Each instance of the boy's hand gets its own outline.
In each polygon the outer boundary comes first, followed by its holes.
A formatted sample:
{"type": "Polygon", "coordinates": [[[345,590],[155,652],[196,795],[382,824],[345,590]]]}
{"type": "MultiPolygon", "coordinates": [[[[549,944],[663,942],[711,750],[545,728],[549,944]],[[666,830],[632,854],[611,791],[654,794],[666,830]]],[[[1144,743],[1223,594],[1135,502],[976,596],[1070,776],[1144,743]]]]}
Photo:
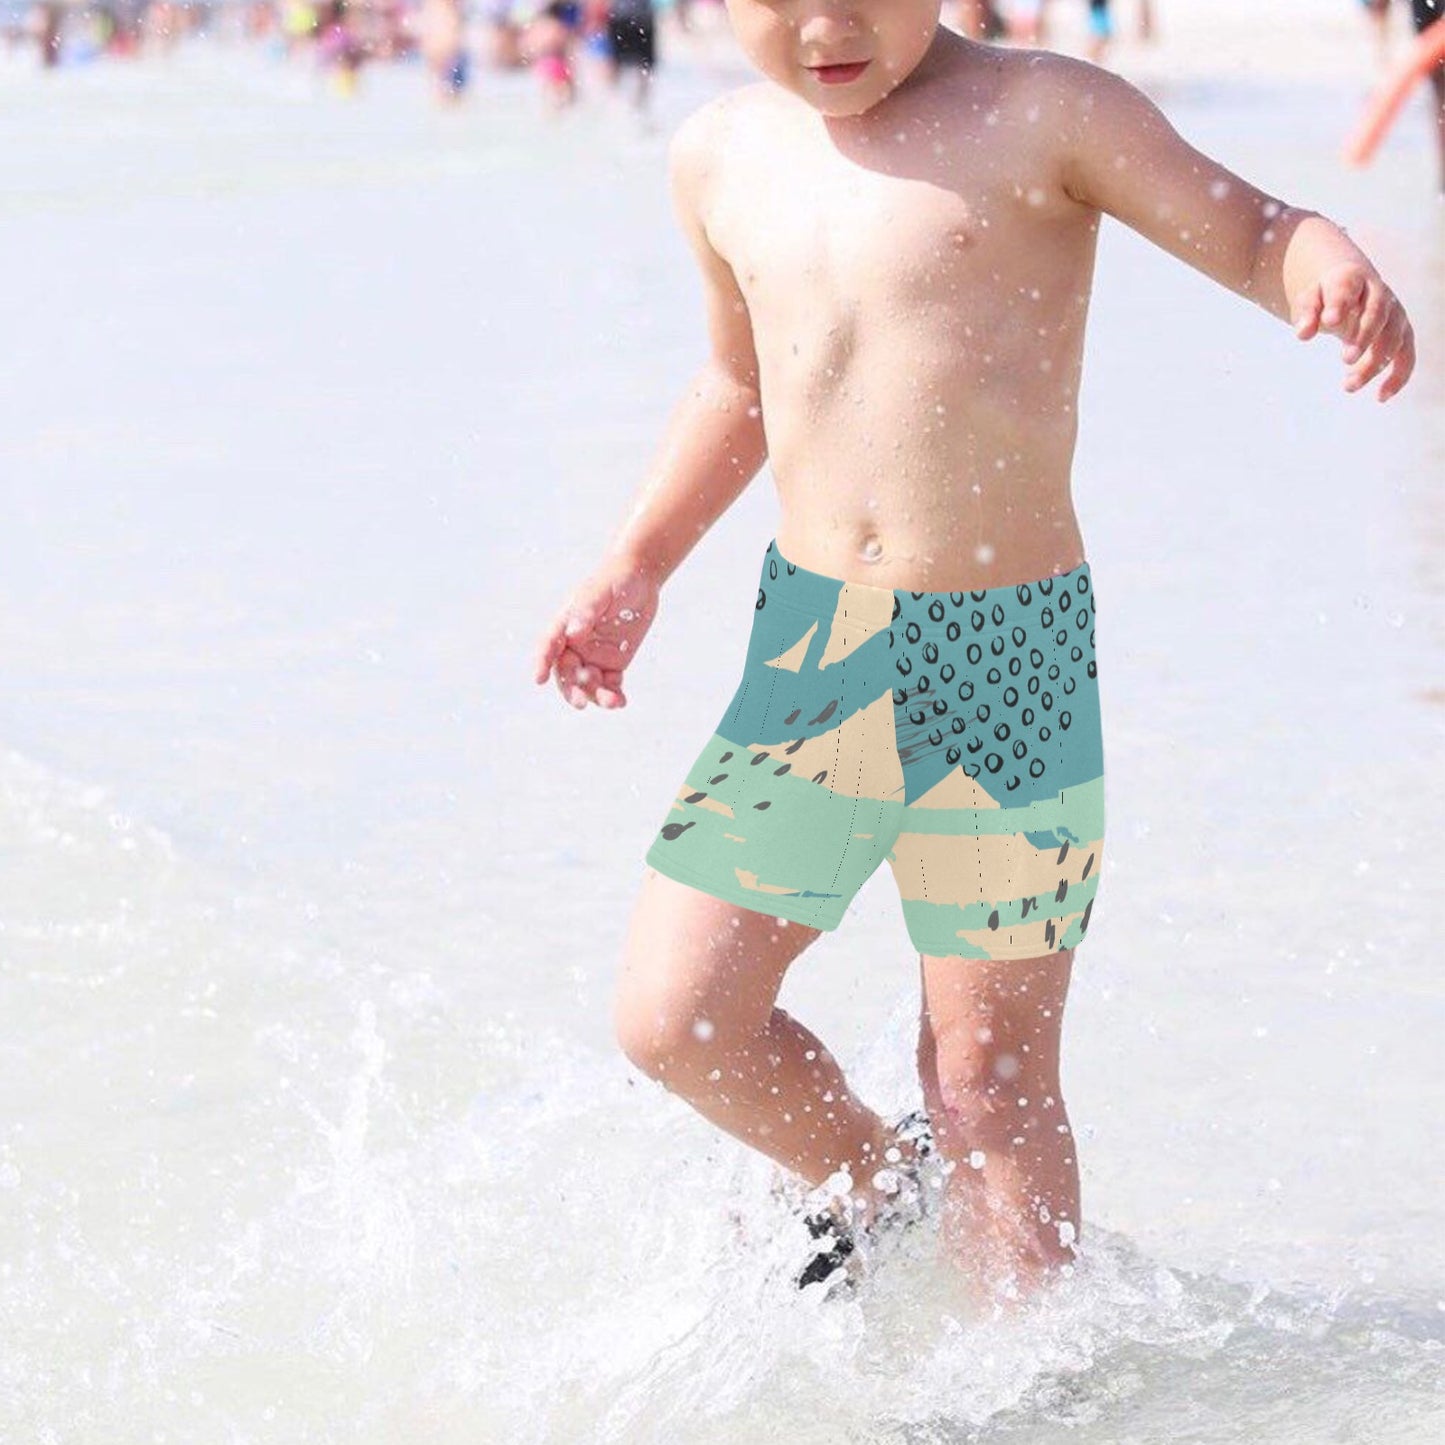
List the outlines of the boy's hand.
{"type": "Polygon", "coordinates": [[[639,645],[657,614],[659,584],[645,571],[624,563],[607,564],[578,587],[559,614],[536,651],[535,682],[545,684],[554,671],[561,695],[580,711],[589,701],[604,708],[623,707],[628,702],[621,690],[622,672],[635,657],[639,645]]]}
{"type": "Polygon", "coordinates": [[[1402,305],[1376,271],[1368,265],[1351,260],[1328,267],[1297,303],[1294,318],[1296,333],[1301,340],[1310,340],[1322,331],[1340,337],[1344,344],[1343,360],[1350,368],[1344,384],[1347,391],[1357,392],[1388,366],[1389,371],[1379,389],[1378,398],[1382,403],[1400,391],[1413,372],[1416,357],[1413,330],[1402,305]]]}

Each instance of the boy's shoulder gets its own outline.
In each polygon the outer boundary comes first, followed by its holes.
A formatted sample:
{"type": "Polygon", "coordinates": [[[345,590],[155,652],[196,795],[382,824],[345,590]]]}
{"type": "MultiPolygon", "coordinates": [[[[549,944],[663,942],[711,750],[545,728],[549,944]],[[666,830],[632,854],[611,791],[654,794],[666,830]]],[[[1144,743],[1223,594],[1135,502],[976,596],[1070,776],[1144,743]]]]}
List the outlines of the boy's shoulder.
{"type": "Polygon", "coordinates": [[[1100,86],[1121,83],[1112,72],[1085,59],[1047,50],[987,45],[984,56],[976,58],[971,65],[960,66],[954,75],[966,86],[977,79],[994,91],[996,100],[1036,102],[1044,98],[1089,105],[1091,96],[1100,86]]]}
{"type": "Polygon", "coordinates": [[[744,119],[757,114],[764,108],[776,103],[776,87],[771,81],[761,80],[739,86],[713,97],[688,114],[679,124],[674,133],[673,143],[681,148],[698,148],[719,142],[731,126],[744,119]]]}
{"type": "Polygon", "coordinates": [[[757,81],[719,94],[689,113],[677,126],[668,142],[668,160],[674,184],[691,193],[713,173],[718,163],[737,150],[738,128],[775,102],[775,87],[770,81],[757,81]]]}

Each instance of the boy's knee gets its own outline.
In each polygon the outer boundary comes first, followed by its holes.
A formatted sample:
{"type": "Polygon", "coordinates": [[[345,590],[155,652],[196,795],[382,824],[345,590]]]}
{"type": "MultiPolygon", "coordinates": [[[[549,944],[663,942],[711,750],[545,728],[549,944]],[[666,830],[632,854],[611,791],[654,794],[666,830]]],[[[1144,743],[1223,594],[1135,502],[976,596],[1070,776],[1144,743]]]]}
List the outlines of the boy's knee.
{"type": "Polygon", "coordinates": [[[618,1044],[630,1062],[642,1072],[664,1084],[678,1082],[694,1073],[702,1063],[707,1046],[707,1025],[686,1008],[663,1008],[620,1005],[614,1019],[614,1029],[618,1044]]]}
{"type": "Polygon", "coordinates": [[[1008,1140],[1018,1135],[1051,1131],[1066,1118],[1056,1068],[1044,1062],[1034,1065],[1022,1044],[995,1039],[984,1029],[985,1038],[971,1037],[950,1047],[945,1040],[939,1043],[933,1073],[935,1092],[933,1125],[945,1152],[968,1151],[984,1140],[1008,1140]]]}

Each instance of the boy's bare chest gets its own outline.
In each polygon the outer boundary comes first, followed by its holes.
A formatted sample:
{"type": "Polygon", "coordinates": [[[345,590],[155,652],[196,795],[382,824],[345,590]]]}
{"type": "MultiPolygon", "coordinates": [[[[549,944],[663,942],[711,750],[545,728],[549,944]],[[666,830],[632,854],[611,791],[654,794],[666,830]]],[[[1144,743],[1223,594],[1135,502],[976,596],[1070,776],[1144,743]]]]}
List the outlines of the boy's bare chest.
{"type": "Polygon", "coordinates": [[[1072,243],[1071,228],[1061,224],[1055,197],[1031,157],[1000,166],[984,146],[954,141],[951,155],[933,155],[932,147],[911,136],[906,164],[885,155],[850,156],[822,146],[775,138],[771,147],[743,145],[730,157],[708,217],[709,236],[733,269],[757,331],[826,317],[830,325],[856,318],[948,330],[963,316],[978,318],[1005,304],[1028,274],[1046,271],[1072,243]]]}
{"type": "Polygon", "coordinates": [[[821,306],[866,309],[930,301],[984,263],[992,222],[988,197],[963,195],[925,182],[856,170],[816,175],[804,182],[779,173],[756,176],[753,183],[732,192],[709,223],[713,239],[731,265],[755,322],[821,306]]]}

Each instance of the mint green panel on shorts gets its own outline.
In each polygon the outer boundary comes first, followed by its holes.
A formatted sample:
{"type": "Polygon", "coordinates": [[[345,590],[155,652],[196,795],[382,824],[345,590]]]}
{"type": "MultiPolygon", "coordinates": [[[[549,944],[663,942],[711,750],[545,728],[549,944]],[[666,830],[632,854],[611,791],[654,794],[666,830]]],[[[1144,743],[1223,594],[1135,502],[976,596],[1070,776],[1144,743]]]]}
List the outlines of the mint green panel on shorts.
{"type": "Polygon", "coordinates": [[[1023,959],[1075,946],[1088,926],[1103,859],[1103,763],[1093,638],[1093,597],[1088,565],[1031,584],[954,593],[893,590],[828,577],[787,562],[772,541],[765,552],[744,673],[727,708],[679,789],[646,859],[657,870],[729,902],[822,929],[836,928],[857,890],[885,858],[895,874],[910,940],[924,954],[1023,959]]]}

